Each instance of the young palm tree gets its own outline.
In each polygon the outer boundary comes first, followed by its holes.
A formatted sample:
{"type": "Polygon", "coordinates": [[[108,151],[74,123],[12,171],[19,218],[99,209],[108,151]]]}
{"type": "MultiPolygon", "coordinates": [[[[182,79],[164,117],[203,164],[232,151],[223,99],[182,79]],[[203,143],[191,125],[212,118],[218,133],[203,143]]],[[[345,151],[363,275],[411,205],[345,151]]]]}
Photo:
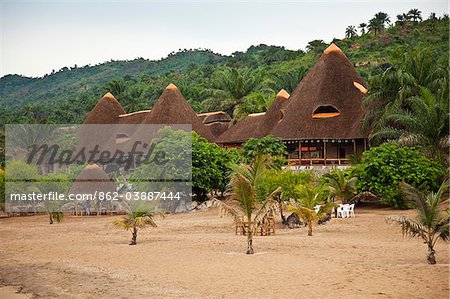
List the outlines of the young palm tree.
{"type": "Polygon", "coordinates": [[[359,27],[361,31],[361,35],[363,35],[367,32],[365,30],[367,26],[367,25],[366,23],[362,23],[358,25],[360,26],[359,27]]]}
{"type": "Polygon", "coordinates": [[[239,222],[239,217],[243,216],[248,226],[246,230],[247,240],[247,254],[254,254],[253,243],[253,235],[257,227],[263,220],[267,216],[277,212],[278,204],[274,198],[281,192],[281,188],[277,188],[270,193],[265,199],[258,198],[259,191],[267,174],[266,158],[262,156],[257,156],[251,165],[244,164],[236,165],[231,165],[232,170],[231,179],[229,183],[229,187],[232,192],[231,199],[237,201],[239,207],[236,209],[225,203],[215,199],[215,202],[220,208],[222,215],[230,215],[235,218],[235,222],[239,222]]]}
{"type": "Polygon", "coordinates": [[[357,36],[357,34],[356,27],[352,25],[351,25],[347,27],[345,33],[345,37],[347,38],[351,38],[357,36]]]}
{"type": "Polygon", "coordinates": [[[308,236],[312,236],[313,222],[318,220],[331,213],[335,203],[330,202],[324,203],[325,191],[323,186],[318,185],[314,186],[310,184],[297,186],[297,195],[294,203],[288,206],[288,209],[292,212],[296,214],[306,222],[308,226],[308,236]],[[319,210],[316,214],[315,207],[317,205],[321,205],[319,210]]]}
{"type": "Polygon", "coordinates": [[[344,171],[338,169],[334,169],[330,174],[324,175],[328,183],[328,188],[330,192],[334,197],[335,199],[340,201],[343,203],[348,203],[354,198],[357,193],[357,177],[346,178],[344,171]]]}
{"type": "Polygon", "coordinates": [[[164,217],[164,213],[159,211],[150,209],[148,206],[141,205],[136,208],[129,207],[127,215],[121,219],[117,219],[113,221],[114,226],[131,231],[132,235],[131,241],[129,245],[137,245],[137,237],[138,229],[144,229],[149,226],[154,227],[158,227],[153,218],[156,216],[164,217]]]}
{"type": "Polygon", "coordinates": [[[448,199],[448,179],[442,183],[438,191],[425,195],[418,191],[413,187],[406,183],[401,183],[400,187],[405,198],[417,212],[417,219],[412,219],[405,216],[400,216],[394,215],[386,217],[387,222],[397,222],[402,228],[403,235],[408,235],[412,237],[421,237],[428,248],[427,262],[430,264],[436,264],[435,253],[434,247],[439,238],[445,242],[449,242],[449,226],[450,216],[448,208],[445,214],[441,212],[442,204],[447,203],[448,199]]]}
{"type": "Polygon", "coordinates": [[[63,221],[64,216],[63,212],[59,211],[50,211],[48,212],[49,216],[49,224],[53,224],[54,222],[54,220],[59,223],[63,221]]]}

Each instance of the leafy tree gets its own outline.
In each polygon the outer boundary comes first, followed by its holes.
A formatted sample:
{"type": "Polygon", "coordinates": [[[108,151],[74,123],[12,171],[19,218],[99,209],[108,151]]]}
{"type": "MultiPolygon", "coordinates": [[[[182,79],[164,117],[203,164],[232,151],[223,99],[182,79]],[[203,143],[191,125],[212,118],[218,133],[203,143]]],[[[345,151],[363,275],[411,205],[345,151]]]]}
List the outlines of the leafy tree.
{"type": "Polygon", "coordinates": [[[195,133],[192,138],[192,176],[193,190],[196,195],[198,200],[205,200],[207,193],[215,189],[222,192],[225,191],[231,170],[228,164],[238,162],[238,153],[234,150],[229,151],[213,143],[209,143],[206,139],[202,138],[195,133]]]}
{"type": "Polygon", "coordinates": [[[352,38],[356,36],[357,36],[357,34],[356,27],[352,25],[351,25],[347,27],[345,33],[345,37],[348,38],[352,38]]]}
{"type": "Polygon", "coordinates": [[[242,150],[242,154],[248,163],[249,162],[259,155],[267,155],[271,156],[274,162],[274,166],[280,168],[284,165],[285,161],[284,157],[287,151],[286,146],[281,139],[275,137],[269,136],[261,138],[252,138],[243,143],[242,150]]]}
{"type": "Polygon", "coordinates": [[[304,185],[299,185],[296,187],[297,191],[297,195],[294,203],[288,206],[289,210],[296,214],[306,222],[308,226],[308,236],[312,236],[313,228],[313,222],[318,220],[331,213],[335,203],[330,202],[324,203],[325,194],[325,190],[323,186],[319,185],[306,184],[304,185]],[[316,214],[315,208],[318,205],[322,206],[316,214]]]}
{"type": "Polygon", "coordinates": [[[411,9],[407,14],[413,22],[422,21],[421,11],[417,9],[411,9]]]}
{"type": "Polygon", "coordinates": [[[137,245],[137,235],[139,229],[144,229],[150,226],[153,227],[158,227],[154,219],[155,216],[159,216],[164,217],[164,214],[162,212],[152,209],[146,205],[140,204],[135,208],[129,207],[126,215],[121,219],[117,219],[113,221],[113,225],[118,228],[121,228],[126,230],[130,230],[132,234],[132,238],[129,245],[137,245]]]}
{"type": "Polygon", "coordinates": [[[432,264],[436,264],[434,245],[440,239],[445,242],[449,242],[449,231],[450,215],[448,210],[443,214],[440,207],[448,202],[448,182],[446,179],[436,192],[432,192],[426,195],[416,189],[412,186],[406,183],[401,183],[400,187],[407,203],[416,210],[417,214],[416,220],[408,217],[394,215],[386,217],[387,222],[396,222],[401,226],[403,235],[421,238],[428,247],[427,263],[432,264]]]}
{"type": "Polygon", "coordinates": [[[231,166],[232,170],[231,179],[229,183],[229,187],[232,191],[231,199],[238,203],[238,207],[235,208],[219,200],[214,201],[220,208],[222,215],[229,215],[233,216],[236,223],[240,221],[239,217],[243,216],[248,226],[246,230],[247,240],[247,254],[254,254],[253,243],[253,235],[258,225],[262,222],[264,218],[275,213],[277,210],[278,204],[274,198],[282,189],[279,187],[271,191],[263,201],[258,200],[258,191],[261,187],[263,181],[267,174],[266,159],[262,156],[257,156],[250,165],[244,164],[239,165],[235,164],[231,166]]]}
{"type": "Polygon", "coordinates": [[[441,179],[446,173],[445,167],[440,163],[425,157],[419,149],[412,147],[401,147],[398,143],[390,142],[372,148],[364,153],[362,162],[352,168],[352,174],[358,178],[358,192],[371,192],[380,198],[382,202],[391,206],[398,208],[405,208],[407,207],[400,194],[399,183],[403,181],[425,192],[437,190],[441,179]]]}

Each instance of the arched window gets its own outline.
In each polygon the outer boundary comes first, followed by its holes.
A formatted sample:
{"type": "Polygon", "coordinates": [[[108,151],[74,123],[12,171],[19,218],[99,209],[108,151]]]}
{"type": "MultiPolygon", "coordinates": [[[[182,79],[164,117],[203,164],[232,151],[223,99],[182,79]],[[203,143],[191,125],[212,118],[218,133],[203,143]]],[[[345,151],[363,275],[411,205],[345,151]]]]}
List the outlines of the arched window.
{"type": "Polygon", "coordinates": [[[312,115],[313,118],[329,118],[338,116],[340,113],[334,106],[330,105],[322,105],[315,109],[312,115]]]}

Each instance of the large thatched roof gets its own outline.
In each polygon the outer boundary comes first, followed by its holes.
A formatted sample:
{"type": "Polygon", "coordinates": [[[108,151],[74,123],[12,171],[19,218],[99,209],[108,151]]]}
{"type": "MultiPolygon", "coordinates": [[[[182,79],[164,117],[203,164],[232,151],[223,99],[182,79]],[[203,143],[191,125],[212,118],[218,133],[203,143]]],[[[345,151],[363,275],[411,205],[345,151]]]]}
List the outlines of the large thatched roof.
{"type": "Polygon", "coordinates": [[[213,142],[215,138],[211,132],[202,122],[184,98],[175,85],[169,84],[154,105],[150,113],[146,117],[143,122],[145,124],[192,124],[192,130],[196,132],[201,136],[213,142]]]}
{"type": "Polygon", "coordinates": [[[103,96],[92,110],[88,114],[84,122],[86,124],[108,124],[117,123],[117,119],[120,114],[125,114],[125,111],[121,105],[117,100],[112,94],[108,92],[108,93],[103,96]]]}
{"type": "Polygon", "coordinates": [[[364,82],[346,56],[336,45],[331,44],[324,52],[320,58],[307,74],[291,95],[285,106],[281,108],[283,117],[269,134],[286,140],[295,139],[329,139],[366,138],[361,129],[361,121],[364,115],[362,107],[362,99],[366,90],[364,82]]]}

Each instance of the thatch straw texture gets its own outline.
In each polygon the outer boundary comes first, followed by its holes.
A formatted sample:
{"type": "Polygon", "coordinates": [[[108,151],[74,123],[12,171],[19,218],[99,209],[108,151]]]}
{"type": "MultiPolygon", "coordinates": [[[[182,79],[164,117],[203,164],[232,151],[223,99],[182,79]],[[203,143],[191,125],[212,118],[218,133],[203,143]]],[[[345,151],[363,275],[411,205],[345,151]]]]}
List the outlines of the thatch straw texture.
{"type": "Polygon", "coordinates": [[[151,111],[143,121],[144,124],[192,124],[192,130],[196,132],[201,136],[211,141],[215,139],[214,135],[211,132],[202,122],[184,98],[178,89],[171,83],[164,91],[154,105],[151,111]]]}
{"type": "Polygon", "coordinates": [[[120,114],[125,114],[125,111],[121,105],[117,100],[111,93],[108,93],[103,96],[92,110],[88,114],[84,122],[86,124],[108,124],[117,123],[117,119],[120,114]]]}

